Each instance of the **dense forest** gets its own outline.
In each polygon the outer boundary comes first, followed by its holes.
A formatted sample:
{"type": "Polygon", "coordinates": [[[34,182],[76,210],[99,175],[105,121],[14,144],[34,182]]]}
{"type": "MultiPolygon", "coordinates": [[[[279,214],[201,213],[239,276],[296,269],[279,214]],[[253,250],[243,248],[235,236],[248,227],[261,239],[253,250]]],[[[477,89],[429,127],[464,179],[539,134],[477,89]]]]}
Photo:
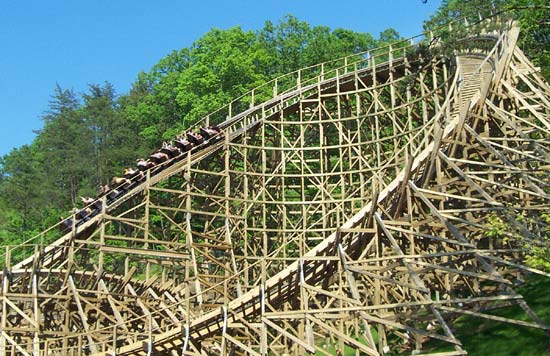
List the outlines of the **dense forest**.
{"type": "MultiPolygon", "coordinates": [[[[189,47],[173,51],[161,60],[147,72],[139,73],[129,93],[117,94],[110,83],[90,84],[86,93],[77,93],[70,89],[57,86],[54,90],[48,108],[42,116],[43,126],[32,143],[15,149],[0,159],[0,244],[13,245],[34,235],[57,222],[60,215],[66,215],[70,208],[79,204],[79,196],[96,196],[98,185],[103,185],[140,157],[146,156],[164,140],[172,138],[197,119],[225,104],[241,94],[279,75],[313,64],[374,48],[397,40],[401,37],[396,30],[389,28],[375,37],[370,34],[312,25],[288,15],[277,23],[267,22],[259,31],[246,31],[239,27],[224,30],[214,29],[205,34],[189,47]]],[[[439,10],[425,22],[424,29],[428,31],[446,23],[451,19],[466,16],[472,21],[508,8],[514,8],[503,14],[518,19],[523,30],[520,44],[535,64],[541,67],[546,78],[550,78],[550,67],[548,9],[544,0],[443,0],[439,10]]]]}
{"type": "Polygon", "coordinates": [[[392,29],[384,30],[377,39],[369,34],[318,26],[314,27],[292,16],[287,16],[276,24],[267,21],[260,31],[246,31],[237,26],[226,30],[212,29],[189,47],[174,51],[163,58],[148,72],[139,73],[129,92],[118,96],[110,83],[90,84],[86,93],[79,93],[56,86],[48,108],[42,117],[43,125],[32,144],[20,147],[3,157],[0,163],[0,238],[2,244],[14,244],[35,234],[57,222],[58,217],[80,203],[79,196],[96,196],[98,185],[103,185],[140,157],[146,156],[166,139],[171,139],[193,121],[229,102],[234,98],[270,79],[293,70],[352,53],[362,52],[400,39],[398,33],[392,29]]]}

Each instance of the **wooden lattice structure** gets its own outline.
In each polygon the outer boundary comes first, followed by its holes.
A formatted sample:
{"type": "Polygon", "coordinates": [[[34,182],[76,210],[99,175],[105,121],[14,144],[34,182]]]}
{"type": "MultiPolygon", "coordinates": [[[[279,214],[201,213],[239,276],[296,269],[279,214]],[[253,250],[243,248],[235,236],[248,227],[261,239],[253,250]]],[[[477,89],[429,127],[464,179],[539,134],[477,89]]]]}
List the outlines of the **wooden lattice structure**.
{"type": "Polygon", "coordinates": [[[439,55],[437,36],[421,51],[409,41],[300,70],[272,81],[203,119],[202,125],[215,123],[224,130],[224,137],[175,157],[133,184],[115,199],[102,198],[98,213],[62,236],[55,226],[26,245],[7,249],[2,280],[0,353],[30,355],[86,354],[147,355],[275,355],[334,354],[335,350],[357,349],[355,355],[424,354],[423,345],[433,338],[449,346],[436,355],[466,355],[449,325],[457,316],[465,314],[549,331],[513,287],[525,273],[543,273],[523,265],[530,247],[543,244],[549,228],[543,217],[550,211],[550,88],[516,45],[519,31],[513,25],[497,32],[486,31],[467,40],[452,57],[439,55]],[[511,320],[491,314],[491,309],[518,304],[531,321],[511,320]],[[508,231],[493,233],[495,223],[506,224],[508,231]]]}

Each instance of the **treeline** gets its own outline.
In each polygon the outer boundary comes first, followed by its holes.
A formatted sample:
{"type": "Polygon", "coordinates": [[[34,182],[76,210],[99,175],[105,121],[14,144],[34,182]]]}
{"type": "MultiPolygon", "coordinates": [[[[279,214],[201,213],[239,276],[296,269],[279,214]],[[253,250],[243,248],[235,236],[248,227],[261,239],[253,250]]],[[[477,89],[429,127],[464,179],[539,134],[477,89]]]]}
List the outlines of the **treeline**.
{"type": "Polygon", "coordinates": [[[164,140],[172,138],[197,119],[229,102],[234,98],[276,76],[310,65],[351,54],[365,51],[399,39],[398,33],[393,28],[382,32],[379,37],[344,29],[332,29],[322,26],[313,26],[292,16],[287,16],[276,24],[269,22],[259,31],[245,31],[238,26],[227,30],[212,29],[190,47],[174,51],[161,60],[148,72],[139,73],[129,92],[118,96],[111,84],[90,84],[86,93],[77,93],[70,89],[56,87],[47,111],[42,116],[43,126],[32,143],[15,149],[0,160],[0,244],[15,244],[51,226],[72,207],[79,205],[79,196],[96,196],[98,185],[103,185],[128,166],[134,165],[135,159],[146,156],[164,140]]]}
{"type": "MultiPolygon", "coordinates": [[[[377,39],[370,34],[318,26],[314,27],[292,16],[287,16],[276,24],[267,21],[259,31],[246,31],[238,27],[225,30],[213,29],[196,41],[192,46],[174,51],[159,61],[150,71],[139,73],[129,92],[118,96],[110,83],[90,84],[86,93],[77,93],[70,89],[56,87],[48,109],[43,116],[43,126],[32,143],[16,149],[0,159],[0,244],[14,244],[35,234],[52,225],[73,206],[77,205],[79,195],[95,196],[98,185],[107,183],[111,177],[120,173],[124,167],[134,164],[135,159],[147,155],[164,140],[172,138],[197,119],[229,102],[245,92],[277,76],[303,67],[381,46],[399,39],[399,34],[393,29],[384,30],[377,39]]],[[[502,15],[518,19],[522,32],[519,44],[536,65],[540,66],[546,78],[550,78],[550,30],[548,20],[548,7],[545,0],[442,0],[439,10],[424,23],[425,30],[434,29],[454,18],[468,17],[471,22],[506,9],[513,9],[502,15]]]]}
{"type": "MultiPolygon", "coordinates": [[[[518,44],[535,66],[539,66],[544,77],[550,81],[550,6],[547,0],[442,0],[439,8],[429,19],[424,22],[424,30],[430,30],[446,24],[453,19],[466,18],[470,24],[478,21],[482,18],[497,15],[502,19],[514,20],[518,22],[521,30],[518,44]]],[[[460,35],[456,25],[453,31],[460,35]]]]}
{"type": "Polygon", "coordinates": [[[98,185],[104,184],[125,166],[131,164],[137,154],[149,152],[144,140],[139,137],[139,127],[133,122],[126,119],[121,104],[121,98],[117,98],[112,85],[106,83],[102,85],[89,85],[87,93],[77,94],[71,90],[65,90],[57,86],[50,102],[49,109],[42,117],[43,126],[32,143],[12,151],[1,159],[0,202],[0,236],[4,244],[13,243],[56,223],[59,216],[64,215],[69,208],[77,205],[80,196],[96,196],[98,185]]]}
{"type": "MultiPolygon", "coordinates": [[[[550,6],[547,0],[442,0],[440,8],[424,24],[424,29],[429,30],[446,25],[450,20],[466,18],[470,24],[491,16],[496,16],[509,21],[517,21],[521,29],[518,45],[524,52],[534,65],[540,67],[542,74],[546,80],[550,82],[550,6]]],[[[532,246],[526,262],[533,267],[541,270],[550,271],[550,214],[546,211],[538,211],[539,223],[544,224],[540,238],[546,245],[536,247],[532,246]]],[[[504,231],[514,231],[514,226],[509,226],[500,216],[490,216],[486,224],[488,236],[493,237],[505,238],[504,231]]],[[[462,37],[467,33],[468,29],[461,28],[461,25],[455,24],[449,42],[462,37]]],[[[450,49],[454,48],[454,43],[444,43],[450,49]]],[[[543,189],[550,194],[550,188],[547,184],[543,189]]],[[[522,215],[518,214],[517,220],[525,219],[522,215]]]]}

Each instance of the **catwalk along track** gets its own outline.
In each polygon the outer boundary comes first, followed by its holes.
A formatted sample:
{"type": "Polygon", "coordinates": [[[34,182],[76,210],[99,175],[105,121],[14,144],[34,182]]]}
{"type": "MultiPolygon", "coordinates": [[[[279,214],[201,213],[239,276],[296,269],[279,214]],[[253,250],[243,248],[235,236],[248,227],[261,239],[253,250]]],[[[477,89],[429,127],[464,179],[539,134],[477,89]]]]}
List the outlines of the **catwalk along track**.
{"type": "Polygon", "coordinates": [[[467,355],[451,326],[461,314],[514,324],[519,328],[549,329],[514,289],[530,273],[549,275],[525,265],[525,257],[548,239],[550,208],[550,87],[516,45],[520,30],[512,24],[490,31],[489,20],[469,27],[471,36],[457,43],[451,56],[437,32],[419,45],[407,41],[303,69],[275,79],[202,119],[192,131],[203,127],[203,140],[188,146],[181,143],[163,159],[92,202],[86,216],[73,216],[20,246],[6,248],[2,275],[0,353],[14,355],[274,355],[335,354],[376,355],[406,354],[467,355]],[[499,316],[494,310],[506,307],[519,308],[526,316],[518,320],[499,316]]]}

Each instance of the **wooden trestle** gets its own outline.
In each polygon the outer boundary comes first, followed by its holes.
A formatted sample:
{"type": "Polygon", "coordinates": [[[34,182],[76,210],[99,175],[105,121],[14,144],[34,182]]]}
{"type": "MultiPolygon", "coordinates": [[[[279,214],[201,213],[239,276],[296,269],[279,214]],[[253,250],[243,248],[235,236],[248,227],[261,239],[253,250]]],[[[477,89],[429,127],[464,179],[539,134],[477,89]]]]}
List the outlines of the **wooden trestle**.
{"type": "Polygon", "coordinates": [[[333,355],[339,350],[357,349],[356,354],[428,354],[424,347],[432,338],[449,346],[436,355],[466,355],[450,326],[455,318],[463,314],[550,331],[513,288],[528,273],[549,274],[524,266],[525,254],[548,238],[550,206],[550,87],[516,46],[519,30],[513,26],[506,31],[484,34],[487,46],[459,48],[454,60],[435,55],[411,55],[414,45],[407,42],[311,67],[278,78],[203,119],[202,124],[217,123],[225,132],[223,139],[172,159],[110,204],[104,198],[101,212],[62,237],[55,226],[24,246],[7,248],[1,288],[0,354],[45,355],[212,355],[333,355]],[[495,316],[493,309],[516,304],[526,312],[524,321],[495,316]]]}

